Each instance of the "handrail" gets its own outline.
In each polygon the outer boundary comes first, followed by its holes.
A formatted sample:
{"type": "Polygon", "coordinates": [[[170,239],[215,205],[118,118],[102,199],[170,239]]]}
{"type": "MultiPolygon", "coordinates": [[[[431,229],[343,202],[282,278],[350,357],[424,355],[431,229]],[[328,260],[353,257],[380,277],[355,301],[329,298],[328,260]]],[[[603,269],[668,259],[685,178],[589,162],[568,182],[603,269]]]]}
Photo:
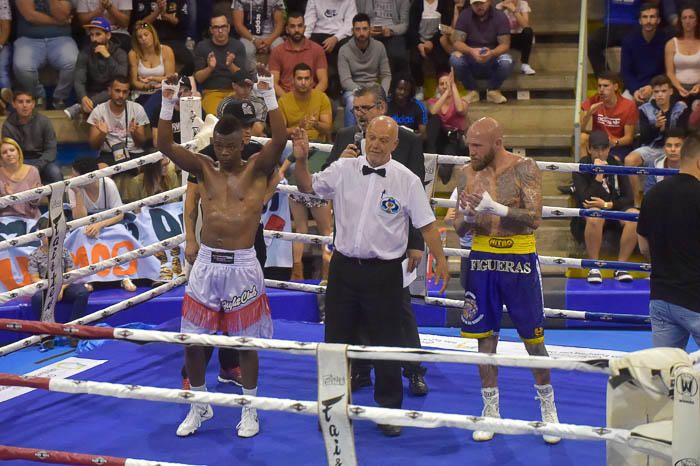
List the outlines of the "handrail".
{"type": "Polygon", "coordinates": [[[584,94],[587,88],[587,52],[586,54],[587,45],[588,0],[581,0],[579,31],[576,83],[576,92],[574,114],[574,153],[576,162],[580,161],[581,130],[580,110],[584,94]]]}

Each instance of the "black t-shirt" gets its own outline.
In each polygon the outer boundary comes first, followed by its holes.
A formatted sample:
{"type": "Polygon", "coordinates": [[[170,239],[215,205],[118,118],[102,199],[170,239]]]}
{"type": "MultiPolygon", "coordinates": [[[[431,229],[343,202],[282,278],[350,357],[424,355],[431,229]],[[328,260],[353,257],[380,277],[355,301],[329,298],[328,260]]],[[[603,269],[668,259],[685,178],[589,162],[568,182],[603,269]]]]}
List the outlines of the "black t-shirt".
{"type": "Polygon", "coordinates": [[[648,240],[650,249],[652,270],[651,275],[651,299],[663,300],[700,313],[700,181],[691,175],[679,174],[664,179],[648,191],[642,204],[636,232],[648,240]]]}
{"type": "MultiPolygon", "coordinates": [[[[148,118],[151,126],[151,128],[157,128],[159,123],[161,109],[162,105],[159,98],[157,105],[148,105],[144,106],[148,118]]],[[[172,124],[173,141],[178,144],[182,143],[181,138],[180,111],[176,109],[174,110],[171,122],[172,124]]]]}
{"type": "MultiPolygon", "coordinates": [[[[176,25],[161,19],[157,19],[152,23],[156,30],[161,41],[178,40],[184,42],[186,35],[188,19],[189,14],[187,0],[167,0],[166,5],[166,14],[175,14],[178,20],[176,25]]],[[[142,20],[152,13],[157,6],[157,2],[149,0],[135,0],[133,3],[132,21],[142,20]]]]}
{"type": "Polygon", "coordinates": [[[388,101],[387,114],[400,125],[411,129],[414,131],[418,131],[420,125],[426,125],[426,115],[423,108],[414,99],[405,107],[401,107],[392,101],[388,101]]]}

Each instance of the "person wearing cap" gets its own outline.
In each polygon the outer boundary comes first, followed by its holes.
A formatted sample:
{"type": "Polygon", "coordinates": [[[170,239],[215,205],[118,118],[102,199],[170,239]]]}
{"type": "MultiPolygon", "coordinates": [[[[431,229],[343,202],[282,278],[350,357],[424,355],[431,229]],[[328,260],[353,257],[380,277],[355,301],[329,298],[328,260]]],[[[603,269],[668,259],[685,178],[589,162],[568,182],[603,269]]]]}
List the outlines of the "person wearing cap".
{"type": "Polygon", "coordinates": [[[131,38],[129,32],[130,21],[133,7],[132,0],[77,0],[76,5],[76,11],[79,22],[83,25],[90,23],[96,17],[104,17],[109,21],[112,27],[112,39],[119,44],[120,48],[128,53],[131,48],[131,38]]]}
{"type": "MultiPolygon", "coordinates": [[[[635,212],[633,191],[628,176],[585,173],[572,173],[573,183],[578,207],[587,209],[635,212]]],[[[602,130],[595,130],[591,133],[588,143],[589,156],[581,158],[580,163],[598,165],[621,165],[620,160],[611,154],[611,145],[607,133],[602,130]]],[[[611,221],[597,217],[585,217],[584,241],[589,259],[599,260],[603,236],[604,224],[611,221]]],[[[636,231],[636,223],[631,221],[619,221],[622,225],[622,231],[618,256],[618,261],[628,261],[637,244],[636,231]]],[[[589,269],[587,283],[596,284],[602,283],[602,275],[599,269],[589,269]]],[[[632,282],[632,276],[624,270],[616,270],[613,277],[620,282],[632,282]]],[[[572,223],[580,224],[581,220],[575,218],[572,223]]]]}
{"type": "Polygon", "coordinates": [[[510,26],[507,16],[501,11],[494,8],[491,0],[470,0],[470,8],[465,8],[461,13],[454,28],[451,39],[455,51],[450,58],[450,63],[459,79],[467,90],[466,100],[470,103],[479,102],[479,95],[476,79],[488,79],[487,101],[498,104],[506,103],[507,99],[500,91],[502,84],[511,73],[513,66],[513,61],[511,56],[508,52],[510,48],[510,26]]]}
{"type": "Polygon", "coordinates": [[[226,107],[230,104],[235,104],[242,100],[250,102],[255,110],[256,121],[252,124],[251,131],[251,136],[262,137],[266,137],[267,107],[262,99],[252,93],[253,83],[247,76],[241,75],[236,75],[231,84],[231,93],[224,98],[219,104],[216,114],[219,119],[223,114],[227,113],[226,107]]]}
{"type": "Polygon", "coordinates": [[[80,52],[75,66],[74,87],[79,102],[65,109],[64,112],[69,119],[76,119],[82,114],[89,114],[98,105],[109,100],[108,88],[113,79],[117,76],[126,75],[128,71],[128,60],[126,52],[122,49],[116,41],[112,41],[111,26],[110,22],[104,17],[95,17],[87,24],[83,26],[89,38],[89,43],[80,52]]]}

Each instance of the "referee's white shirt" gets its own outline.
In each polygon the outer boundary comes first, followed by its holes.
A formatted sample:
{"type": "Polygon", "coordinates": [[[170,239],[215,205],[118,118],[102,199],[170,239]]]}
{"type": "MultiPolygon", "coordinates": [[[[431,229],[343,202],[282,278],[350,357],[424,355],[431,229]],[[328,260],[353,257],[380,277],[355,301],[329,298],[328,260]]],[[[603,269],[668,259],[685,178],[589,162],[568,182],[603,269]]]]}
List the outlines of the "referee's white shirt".
{"type": "Polygon", "coordinates": [[[314,174],[312,178],[312,186],[315,193],[324,198],[333,200],[335,219],[335,248],[342,254],[348,257],[363,259],[375,258],[385,260],[393,260],[401,257],[407,250],[409,218],[415,228],[421,228],[436,220],[420,179],[401,163],[392,160],[376,169],[384,168],[387,172],[385,178],[375,174],[362,175],[362,166],[369,166],[365,157],[361,156],[356,158],[342,158],[333,163],[324,171],[314,174]]]}

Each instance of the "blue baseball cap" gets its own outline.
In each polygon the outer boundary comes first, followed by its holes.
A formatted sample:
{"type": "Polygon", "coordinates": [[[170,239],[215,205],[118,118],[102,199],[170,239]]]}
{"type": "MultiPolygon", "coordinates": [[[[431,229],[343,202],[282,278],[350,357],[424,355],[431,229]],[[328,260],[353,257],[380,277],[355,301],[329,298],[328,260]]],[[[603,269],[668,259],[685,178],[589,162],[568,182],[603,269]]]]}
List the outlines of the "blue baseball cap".
{"type": "Polygon", "coordinates": [[[102,17],[95,17],[89,23],[82,26],[87,29],[88,28],[96,28],[104,30],[106,32],[111,33],[111,24],[106,18],[102,17]]]}

